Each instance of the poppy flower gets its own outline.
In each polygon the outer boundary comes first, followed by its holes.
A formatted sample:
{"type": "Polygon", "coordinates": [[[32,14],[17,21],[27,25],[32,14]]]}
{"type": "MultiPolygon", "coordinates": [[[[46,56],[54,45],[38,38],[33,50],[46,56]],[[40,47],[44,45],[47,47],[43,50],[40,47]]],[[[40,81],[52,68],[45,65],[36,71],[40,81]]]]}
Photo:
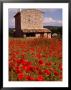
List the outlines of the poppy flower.
{"type": "Polygon", "coordinates": [[[59,69],[62,70],[62,65],[61,66],[60,64],[59,69]]]}
{"type": "Polygon", "coordinates": [[[34,78],[30,76],[26,76],[26,80],[32,80],[30,81],[36,80],[34,78]]]}
{"type": "Polygon", "coordinates": [[[39,60],[39,64],[44,64],[43,60],[39,60]]]}
{"type": "Polygon", "coordinates": [[[36,56],[38,59],[42,58],[42,55],[40,54],[36,54],[36,56]]]}
{"type": "Polygon", "coordinates": [[[20,62],[25,65],[26,63],[27,65],[27,60],[24,60],[24,59],[20,62]]]}
{"type": "Polygon", "coordinates": [[[62,75],[59,75],[59,78],[62,79],[62,75]]]}
{"type": "Polygon", "coordinates": [[[15,71],[17,72],[15,73],[21,73],[21,71],[19,67],[16,67],[15,71]]]}
{"type": "Polygon", "coordinates": [[[27,70],[27,66],[23,66],[21,67],[25,70],[27,70]]]}
{"type": "Polygon", "coordinates": [[[44,70],[44,73],[48,75],[52,74],[51,73],[49,70],[44,70]]]}
{"type": "Polygon", "coordinates": [[[47,66],[51,66],[52,64],[52,62],[47,62],[46,64],[47,66]]]}
{"type": "Polygon", "coordinates": [[[34,52],[35,49],[34,48],[30,48],[31,52],[34,52]]]}
{"type": "Polygon", "coordinates": [[[56,71],[54,71],[54,75],[58,76],[60,74],[56,71]]]}
{"type": "Polygon", "coordinates": [[[43,76],[39,75],[37,78],[38,81],[43,81],[44,80],[43,76]]]}
{"type": "Polygon", "coordinates": [[[24,76],[23,73],[19,73],[18,75],[18,79],[21,80],[25,77],[24,76]]]}

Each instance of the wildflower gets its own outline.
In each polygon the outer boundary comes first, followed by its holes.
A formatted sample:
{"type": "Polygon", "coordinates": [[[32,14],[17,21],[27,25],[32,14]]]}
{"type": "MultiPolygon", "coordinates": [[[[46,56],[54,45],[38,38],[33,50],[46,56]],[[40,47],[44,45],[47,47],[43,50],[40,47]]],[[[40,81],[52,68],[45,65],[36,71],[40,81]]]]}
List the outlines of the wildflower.
{"type": "Polygon", "coordinates": [[[52,64],[52,62],[47,62],[46,64],[47,66],[51,66],[52,64]]]}
{"type": "Polygon", "coordinates": [[[40,54],[36,54],[36,56],[38,59],[42,58],[42,55],[40,54]]]}
{"type": "Polygon", "coordinates": [[[43,60],[39,60],[39,64],[44,64],[43,60]]]}
{"type": "Polygon", "coordinates": [[[24,65],[27,64],[27,60],[24,60],[24,59],[20,62],[24,65]]]}
{"type": "Polygon", "coordinates": [[[26,76],[26,80],[32,80],[30,81],[36,80],[34,78],[30,76],[26,76]]]}
{"type": "Polygon", "coordinates": [[[62,79],[62,75],[60,73],[59,78],[62,79]]]}
{"type": "Polygon", "coordinates": [[[56,71],[54,71],[54,75],[58,76],[60,74],[56,71]]]}
{"type": "Polygon", "coordinates": [[[39,81],[43,81],[44,80],[43,76],[39,75],[37,79],[39,81]]]}
{"type": "Polygon", "coordinates": [[[44,70],[45,74],[50,75],[52,73],[48,70],[44,70]]]}
{"type": "Polygon", "coordinates": [[[23,73],[19,73],[18,75],[18,79],[21,80],[25,77],[24,76],[23,73]]]}
{"type": "Polygon", "coordinates": [[[62,70],[62,65],[61,66],[60,64],[59,69],[62,70]]]}

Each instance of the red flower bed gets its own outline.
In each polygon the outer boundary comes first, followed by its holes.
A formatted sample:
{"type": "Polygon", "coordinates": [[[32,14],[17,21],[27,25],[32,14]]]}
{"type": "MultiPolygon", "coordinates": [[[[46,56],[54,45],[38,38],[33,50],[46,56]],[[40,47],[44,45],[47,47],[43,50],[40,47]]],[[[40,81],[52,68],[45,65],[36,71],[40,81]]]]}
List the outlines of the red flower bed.
{"type": "Polygon", "coordinates": [[[9,80],[13,81],[17,80],[15,81],[21,81],[19,80],[24,81],[22,80],[27,81],[29,80],[30,81],[58,81],[62,80],[62,41],[59,39],[49,39],[45,38],[41,39],[42,38],[34,39],[23,39],[17,38],[19,39],[15,39],[11,38],[13,39],[9,39],[9,80]]]}

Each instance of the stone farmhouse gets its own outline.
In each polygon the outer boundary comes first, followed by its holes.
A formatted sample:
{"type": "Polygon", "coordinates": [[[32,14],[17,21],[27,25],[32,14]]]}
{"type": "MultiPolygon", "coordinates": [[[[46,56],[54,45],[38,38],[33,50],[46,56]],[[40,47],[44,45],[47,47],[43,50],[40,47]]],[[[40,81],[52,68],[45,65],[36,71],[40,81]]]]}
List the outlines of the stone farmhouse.
{"type": "Polygon", "coordinates": [[[15,18],[15,27],[16,31],[14,33],[15,36],[19,36],[28,37],[46,37],[51,38],[51,31],[49,29],[45,28],[43,28],[43,12],[39,11],[41,10],[33,9],[23,9],[23,10],[19,12],[14,16],[15,18]]]}

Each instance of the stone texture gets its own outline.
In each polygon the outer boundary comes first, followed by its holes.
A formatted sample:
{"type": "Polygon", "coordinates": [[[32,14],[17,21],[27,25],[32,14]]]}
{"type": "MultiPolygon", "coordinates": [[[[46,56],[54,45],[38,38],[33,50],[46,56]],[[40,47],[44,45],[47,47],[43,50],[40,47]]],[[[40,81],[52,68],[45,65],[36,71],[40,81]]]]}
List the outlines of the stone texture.
{"type": "Polygon", "coordinates": [[[21,36],[25,37],[29,36],[42,37],[46,37],[51,38],[51,31],[49,29],[43,28],[43,12],[39,11],[41,10],[33,9],[23,9],[22,11],[17,13],[14,17],[15,17],[15,26],[16,30],[14,34],[16,35],[14,36],[21,36]],[[32,34],[33,33],[35,34],[32,34]]]}
{"type": "Polygon", "coordinates": [[[51,38],[51,33],[49,33],[48,36],[48,38],[51,38]]]}
{"type": "Polygon", "coordinates": [[[47,37],[47,33],[44,33],[44,37],[47,37]]]}
{"type": "Polygon", "coordinates": [[[40,34],[36,34],[37,39],[39,36],[40,38],[40,34]]]}
{"type": "Polygon", "coordinates": [[[43,27],[43,13],[38,10],[34,9],[29,9],[31,10],[27,9],[26,10],[22,10],[21,13],[21,30],[28,29],[42,29],[43,27]]]}

